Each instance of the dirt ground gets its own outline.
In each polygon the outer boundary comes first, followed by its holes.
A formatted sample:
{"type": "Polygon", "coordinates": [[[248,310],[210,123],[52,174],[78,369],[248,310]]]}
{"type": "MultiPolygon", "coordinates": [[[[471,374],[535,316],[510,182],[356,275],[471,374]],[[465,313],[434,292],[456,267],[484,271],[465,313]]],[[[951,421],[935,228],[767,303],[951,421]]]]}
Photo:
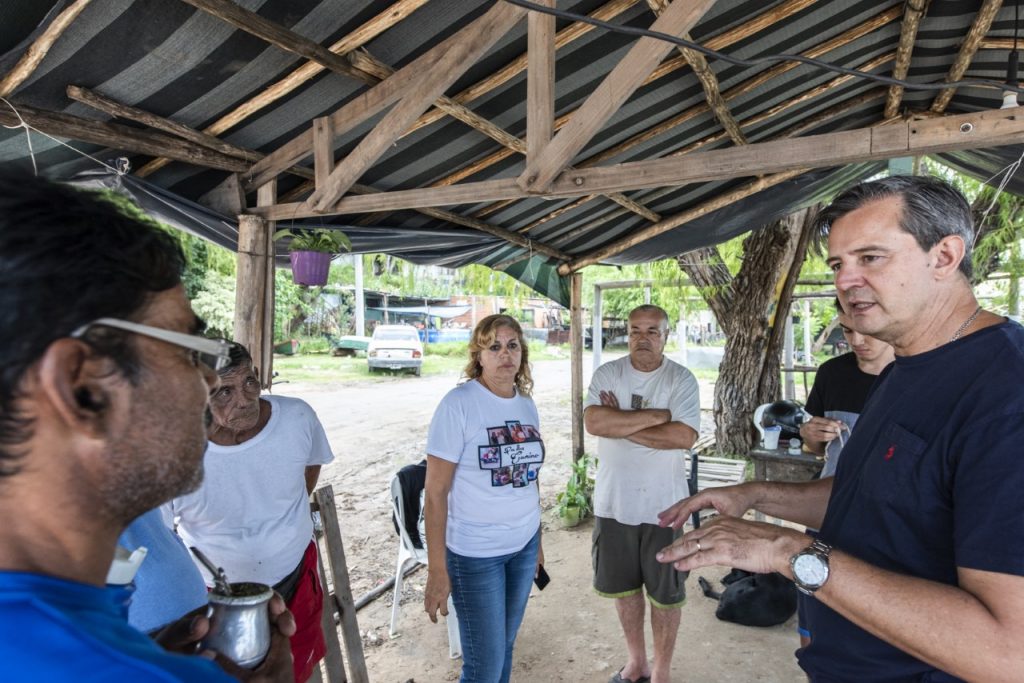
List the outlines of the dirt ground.
{"type": "MultiPolygon", "coordinates": [[[[301,397],[313,406],[325,426],[337,460],[322,470],[320,483],[333,485],[355,599],[394,576],[398,539],[391,522],[388,489],[392,474],[403,465],[423,459],[428,424],[439,399],[458,381],[456,375],[440,377],[399,376],[386,380],[332,386],[281,382],[275,385],[274,393],[301,397]]],[[[594,594],[590,587],[590,521],[570,530],[561,528],[554,510],[554,497],[568,476],[571,453],[570,420],[570,372],[568,359],[534,363],[535,394],[547,456],[542,474],[543,542],[551,583],[542,594],[534,588],[515,649],[513,681],[566,682],[604,682],[625,662],[625,650],[613,603],[594,594]]],[[[701,683],[797,682],[805,680],[792,656],[797,644],[794,620],[774,628],[750,628],[722,622],[714,617],[715,602],[701,595],[695,578],[701,574],[716,584],[727,568],[696,571],[687,582],[688,595],[673,663],[674,680],[701,683]]],[[[402,596],[401,636],[388,639],[392,597],[391,590],[357,613],[370,677],[374,683],[426,683],[457,680],[461,662],[449,658],[445,625],[429,623],[421,603],[426,574],[422,569],[407,577],[402,596]]],[[[713,386],[701,384],[702,406],[711,407],[713,386]]],[[[589,353],[584,359],[584,382],[589,382],[591,368],[589,353]]],[[[586,452],[596,453],[596,439],[586,436],[586,452]]],[[[705,431],[710,430],[710,414],[705,412],[705,431]]],[[[648,652],[652,643],[648,626],[648,652]]]]}

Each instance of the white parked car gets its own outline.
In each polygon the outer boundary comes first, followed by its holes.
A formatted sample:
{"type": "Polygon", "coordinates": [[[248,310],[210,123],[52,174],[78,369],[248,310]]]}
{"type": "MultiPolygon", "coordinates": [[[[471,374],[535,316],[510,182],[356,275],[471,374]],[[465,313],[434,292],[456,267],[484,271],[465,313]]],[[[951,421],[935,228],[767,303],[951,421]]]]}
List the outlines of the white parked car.
{"type": "Polygon", "coordinates": [[[378,325],[374,330],[367,351],[368,368],[371,373],[379,369],[410,370],[418,377],[421,373],[423,349],[417,329],[410,325],[378,325]]]}

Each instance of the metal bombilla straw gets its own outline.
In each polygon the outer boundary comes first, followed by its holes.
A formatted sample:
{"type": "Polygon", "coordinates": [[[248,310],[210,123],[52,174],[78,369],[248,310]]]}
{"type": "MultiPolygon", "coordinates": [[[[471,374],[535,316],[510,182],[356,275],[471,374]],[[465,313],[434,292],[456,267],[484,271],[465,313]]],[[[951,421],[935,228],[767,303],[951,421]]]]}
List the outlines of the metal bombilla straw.
{"type": "Polygon", "coordinates": [[[222,567],[218,567],[214,562],[196,547],[192,546],[189,549],[199,560],[210,573],[214,580],[216,592],[228,596],[232,595],[230,584],[222,567]]]}

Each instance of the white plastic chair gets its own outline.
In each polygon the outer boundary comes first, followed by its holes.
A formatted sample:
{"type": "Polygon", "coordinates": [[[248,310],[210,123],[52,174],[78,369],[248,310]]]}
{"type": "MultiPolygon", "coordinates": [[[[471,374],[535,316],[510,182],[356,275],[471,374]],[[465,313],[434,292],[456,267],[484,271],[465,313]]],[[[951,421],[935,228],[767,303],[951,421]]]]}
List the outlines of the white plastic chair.
{"type": "MultiPolygon", "coordinates": [[[[420,549],[415,547],[406,531],[401,484],[400,478],[396,475],[392,478],[390,490],[392,507],[398,523],[400,537],[394,585],[393,603],[389,634],[391,638],[399,637],[398,622],[401,611],[401,597],[404,574],[408,568],[417,564],[427,565],[427,548],[420,549]]],[[[450,594],[448,600],[448,615],[446,619],[448,634],[450,658],[455,659],[461,657],[460,633],[457,615],[450,594]]],[[[423,491],[420,494],[421,512],[419,524],[421,530],[420,537],[425,540],[425,535],[422,530],[423,491]]]]}

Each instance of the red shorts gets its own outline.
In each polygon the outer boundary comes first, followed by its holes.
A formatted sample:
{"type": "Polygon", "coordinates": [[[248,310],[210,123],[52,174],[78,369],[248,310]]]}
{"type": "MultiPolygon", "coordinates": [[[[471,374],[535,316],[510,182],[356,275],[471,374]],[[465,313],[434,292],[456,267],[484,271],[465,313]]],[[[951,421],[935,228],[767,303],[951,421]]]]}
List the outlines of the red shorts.
{"type": "Polygon", "coordinates": [[[286,605],[295,617],[297,629],[291,640],[291,648],[294,659],[294,674],[296,683],[303,683],[309,679],[315,666],[326,655],[326,647],[321,622],[324,600],[323,590],[319,579],[317,546],[314,540],[307,548],[302,559],[301,574],[294,595],[286,605]]]}

